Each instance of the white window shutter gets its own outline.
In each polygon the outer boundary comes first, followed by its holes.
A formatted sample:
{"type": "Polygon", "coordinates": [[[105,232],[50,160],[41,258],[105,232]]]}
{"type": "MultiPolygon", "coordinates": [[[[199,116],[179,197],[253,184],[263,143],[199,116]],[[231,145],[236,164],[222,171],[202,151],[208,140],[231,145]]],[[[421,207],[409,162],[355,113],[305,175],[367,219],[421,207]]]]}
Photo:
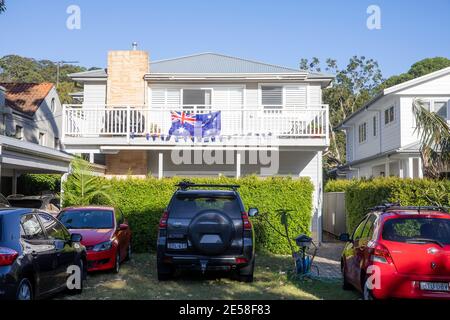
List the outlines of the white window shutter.
{"type": "Polygon", "coordinates": [[[301,86],[286,86],[285,88],[286,106],[288,108],[301,107],[306,107],[307,101],[307,87],[303,85],[301,86]]]}
{"type": "Polygon", "coordinates": [[[152,105],[164,105],[166,102],[165,96],[166,92],[167,91],[163,88],[152,88],[151,93],[151,101],[152,105]]]}

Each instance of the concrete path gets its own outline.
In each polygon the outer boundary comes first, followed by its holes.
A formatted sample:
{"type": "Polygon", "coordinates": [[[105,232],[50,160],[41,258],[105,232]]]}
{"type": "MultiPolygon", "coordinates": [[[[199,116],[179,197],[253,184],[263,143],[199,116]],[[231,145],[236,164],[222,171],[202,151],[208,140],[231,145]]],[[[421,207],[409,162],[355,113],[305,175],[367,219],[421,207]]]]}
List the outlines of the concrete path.
{"type": "Polygon", "coordinates": [[[336,279],[341,279],[340,260],[341,254],[344,247],[344,243],[340,242],[324,242],[319,246],[318,251],[313,263],[313,275],[321,278],[336,279]]]}

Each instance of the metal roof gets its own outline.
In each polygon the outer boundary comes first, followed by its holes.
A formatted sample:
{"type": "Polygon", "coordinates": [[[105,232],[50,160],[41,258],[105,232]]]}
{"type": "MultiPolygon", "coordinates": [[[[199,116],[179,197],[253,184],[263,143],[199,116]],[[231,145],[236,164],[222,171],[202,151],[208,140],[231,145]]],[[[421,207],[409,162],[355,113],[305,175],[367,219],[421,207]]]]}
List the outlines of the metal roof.
{"type": "Polygon", "coordinates": [[[214,53],[201,53],[192,55],[170,59],[155,61],[150,63],[150,73],[297,73],[302,71],[300,70],[264,63],[225,55],[214,53]]]}
{"type": "MultiPolygon", "coordinates": [[[[334,75],[322,73],[312,72],[281,66],[220,54],[207,52],[174,58],[149,62],[150,74],[242,74],[292,74],[307,73],[309,79],[333,79],[334,75]]],[[[107,78],[107,69],[98,69],[89,71],[70,74],[70,78],[107,78]]]]}

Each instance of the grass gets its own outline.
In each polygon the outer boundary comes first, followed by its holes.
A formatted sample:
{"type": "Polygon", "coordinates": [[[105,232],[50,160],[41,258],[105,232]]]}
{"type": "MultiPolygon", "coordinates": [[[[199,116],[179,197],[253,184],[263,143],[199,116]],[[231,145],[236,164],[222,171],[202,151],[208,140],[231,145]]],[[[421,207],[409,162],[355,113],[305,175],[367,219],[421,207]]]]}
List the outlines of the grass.
{"type": "Polygon", "coordinates": [[[233,300],[245,299],[252,300],[265,299],[269,300],[298,299],[302,300],[337,299],[341,300],[358,298],[355,293],[342,290],[340,281],[323,281],[314,279],[298,280],[289,271],[292,267],[292,259],[288,256],[280,256],[265,254],[258,254],[257,259],[254,282],[249,284],[238,282],[227,277],[223,274],[219,278],[216,274],[204,277],[196,273],[186,273],[176,276],[173,281],[159,282],[156,277],[156,257],[152,254],[134,254],[133,259],[123,264],[120,273],[116,275],[111,273],[96,273],[90,274],[81,295],[71,296],[59,296],[58,298],[89,300],[94,299],[115,299],[119,300],[150,299],[175,300],[179,299],[198,300],[233,300]]]}

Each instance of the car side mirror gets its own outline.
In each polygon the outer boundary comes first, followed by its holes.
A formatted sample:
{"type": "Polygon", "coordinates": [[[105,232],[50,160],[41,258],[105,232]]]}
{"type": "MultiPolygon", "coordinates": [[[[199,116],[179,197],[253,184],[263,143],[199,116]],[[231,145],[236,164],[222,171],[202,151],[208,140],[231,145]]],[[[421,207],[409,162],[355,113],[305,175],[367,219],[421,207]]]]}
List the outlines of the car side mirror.
{"type": "Polygon", "coordinates": [[[348,233],[344,233],[340,235],[339,236],[339,241],[346,242],[350,242],[351,240],[351,238],[349,234],[348,233]]]}
{"type": "Polygon", "coordinates": [[[124,231],[128,229],[130,227],[126,224],[120,224],[119,226],[119,230],[124,231]]]}
{"type": "Polygon", "coordinates": [[[70,241],[73,243],[78,243],[82,241],[82,235],[80,234],[73,233],[72,235],[71,233],[70,241]]]}
{"type": "Polygon", "coordinates": [[[254,217],[258,215],[259,213],[258,209],[256,208],[250,208],[248,212],[248,214],[250,217],[254,217]]]}

